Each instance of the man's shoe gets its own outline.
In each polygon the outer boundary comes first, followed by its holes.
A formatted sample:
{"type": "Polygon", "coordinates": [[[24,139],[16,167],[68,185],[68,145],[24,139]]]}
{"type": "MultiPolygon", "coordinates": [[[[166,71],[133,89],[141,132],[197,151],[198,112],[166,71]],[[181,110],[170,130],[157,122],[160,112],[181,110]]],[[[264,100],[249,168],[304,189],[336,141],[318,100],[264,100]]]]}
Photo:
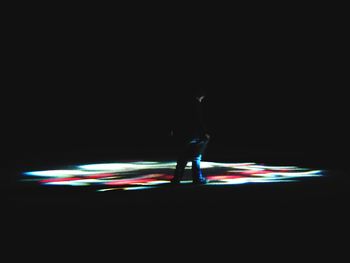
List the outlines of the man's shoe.
{"type": "Polygon", "coordinates": [[[174,179],[170,181],[170,184],[173,185],[179,185],[180,184],[180,180],[174,180],[174,179]]]}
{"type": "Polygon", "coordinates": [[[194,179],[193,184],[200,185],[207,184],[208,182],[208,180],[204,178],[199,180],[195,180],[194,179]]]}

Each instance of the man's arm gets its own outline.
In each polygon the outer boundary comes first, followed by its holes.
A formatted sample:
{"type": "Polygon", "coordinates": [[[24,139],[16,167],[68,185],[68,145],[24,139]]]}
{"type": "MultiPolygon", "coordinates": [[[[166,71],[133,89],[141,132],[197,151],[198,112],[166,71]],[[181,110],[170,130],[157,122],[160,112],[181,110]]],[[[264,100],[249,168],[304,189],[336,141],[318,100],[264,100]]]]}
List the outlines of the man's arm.
{"type": "Polygon", "coordinates": [[[204,115],[204,111],[203,107],[201,103],[197,103],[196,108],[196,113],[197,123],[200,135],[204,138],[208,140],[210,139],[210,135],[209,135],[205,121],[204,115]]]}

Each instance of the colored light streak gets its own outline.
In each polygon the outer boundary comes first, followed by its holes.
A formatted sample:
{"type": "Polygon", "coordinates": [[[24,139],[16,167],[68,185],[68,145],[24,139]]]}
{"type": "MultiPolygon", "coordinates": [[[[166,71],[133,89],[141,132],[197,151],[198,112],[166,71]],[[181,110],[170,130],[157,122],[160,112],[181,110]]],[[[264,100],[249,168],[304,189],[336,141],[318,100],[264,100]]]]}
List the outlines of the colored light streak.
{"type": "Polygon", "coordinates": [[[98,164],[82,165],[77,167],[83,170],[92,171],[115,171],[113,172],[121,171],[119,172],[128,171],[132,171],[144,169],[148,169],[152,166],[154,169],[167,168],[172,168],[174,163],[170,162],[166,162],[162,163],[156,162],[132,162],[128,163],[116,163],[98,164]]]}
{"type": "Polygon", "coordinates": [[[92,175],[96,173],[92,172],[88,172],[77,169],[75,170],[57,170],[39,171],[27,172],[24,174],[31,176],[50,177],[69,177],[79,175],[92,175]]]}
{"type": "MultiPolygon", "coordinates": [[[[167,185],[172,178],[172,174],[176,166],[176,162],[155,162],[133,161],[123,161],[125,162],[110,163],[92,164],[73,166],[68,169],[63,169],[40,171],[25,172],[23,175],[27,177],[30,175],[32,183],[34,181],[41,185],[82,186],[97,186],[99,192],[103,192],[113,190],[137,190],[150,189],[167,185]]],[[[233,185],[251,183],[295,182],[303,178],[322,176],[322,170],[313,170],[292,166],[270,166],[253,163],[230,163],[208,162],[202,161],[201,167],[209,182],[206,186],[217,185],[233,185]]],[[[186,168],[186,176],[190,176],[191,163],[189,162],[186,168]]],[[[191,179],[184,178],[181,184],[188,184],[192,182],[191,179]]]]}

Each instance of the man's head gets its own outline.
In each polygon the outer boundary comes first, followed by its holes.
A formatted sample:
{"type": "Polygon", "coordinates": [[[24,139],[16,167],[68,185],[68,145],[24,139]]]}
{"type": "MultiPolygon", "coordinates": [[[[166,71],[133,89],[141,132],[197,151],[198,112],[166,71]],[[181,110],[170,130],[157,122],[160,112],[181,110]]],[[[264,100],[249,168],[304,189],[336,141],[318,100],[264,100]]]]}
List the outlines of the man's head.
{"type": "Polygon", "coordinates": [[[194,95],[196,99],[197,99],[201,102],[206,96],[206,90],[202,88],[196,88],[194,91],[194,95]]]}

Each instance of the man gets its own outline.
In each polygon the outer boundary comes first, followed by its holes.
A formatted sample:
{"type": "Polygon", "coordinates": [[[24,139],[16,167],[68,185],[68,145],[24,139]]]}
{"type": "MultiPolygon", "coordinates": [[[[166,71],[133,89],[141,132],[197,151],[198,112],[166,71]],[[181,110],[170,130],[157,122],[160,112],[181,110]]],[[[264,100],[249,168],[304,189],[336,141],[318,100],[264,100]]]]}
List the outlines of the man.
{"type": "Polygon", "coordinates": [[[192,179],[194,184],[205,184],[209,181],[203,176],[200,166],[201,160],[210,139],[210,137],[205,126],[203,108],[203,101],[206,95],[205,89],[196,89],[192,95],[189,108],[186,112],[186,116],[182,117],[181,127],[178,128],[178,133],[182,135],[185,143],[178,157],[177,163],[173,179],[171,181],[172,184],[179,184],[184,175],[185,169],[188,161],[192,161],[192,179]]]}

